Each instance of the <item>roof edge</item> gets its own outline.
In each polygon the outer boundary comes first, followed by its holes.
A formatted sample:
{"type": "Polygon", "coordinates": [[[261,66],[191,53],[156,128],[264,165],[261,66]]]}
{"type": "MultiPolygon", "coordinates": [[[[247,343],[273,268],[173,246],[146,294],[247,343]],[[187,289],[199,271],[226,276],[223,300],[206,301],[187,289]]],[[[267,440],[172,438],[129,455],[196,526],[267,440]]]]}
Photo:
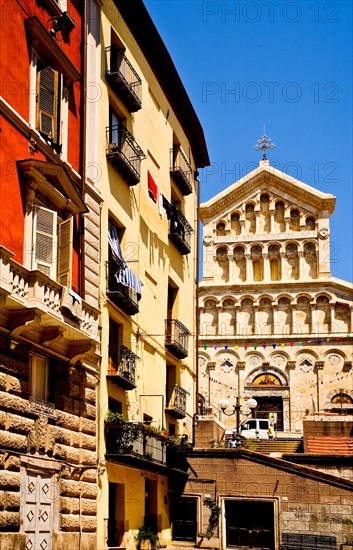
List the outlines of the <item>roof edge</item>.
{"type": "Polygon", "coordinates": [[[156,76],[160,85],[165,93],[172,108],[177,115],[190,142],[196,166],[202,168],[210,164],[208,152],[203,129],[192,104],[170,55],[142,0],[113,0],[116,6],[133,35],[156,76]]]}

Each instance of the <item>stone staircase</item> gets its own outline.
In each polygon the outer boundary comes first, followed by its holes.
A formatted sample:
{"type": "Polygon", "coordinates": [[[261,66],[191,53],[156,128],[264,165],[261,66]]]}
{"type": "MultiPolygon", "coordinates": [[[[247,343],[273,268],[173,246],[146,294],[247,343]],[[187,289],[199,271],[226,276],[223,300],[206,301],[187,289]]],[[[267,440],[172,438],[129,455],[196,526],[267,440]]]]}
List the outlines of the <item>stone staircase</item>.
{"type": "Polygon", "coordinates": [[[303,439],[290,439],[286,440],[282,439],[278,439],[276,440],[262,440],[256,443],[256,452],[268,455],[274,453],[279,455],[294,454],[299,452],[303,452],[303,439]]]}

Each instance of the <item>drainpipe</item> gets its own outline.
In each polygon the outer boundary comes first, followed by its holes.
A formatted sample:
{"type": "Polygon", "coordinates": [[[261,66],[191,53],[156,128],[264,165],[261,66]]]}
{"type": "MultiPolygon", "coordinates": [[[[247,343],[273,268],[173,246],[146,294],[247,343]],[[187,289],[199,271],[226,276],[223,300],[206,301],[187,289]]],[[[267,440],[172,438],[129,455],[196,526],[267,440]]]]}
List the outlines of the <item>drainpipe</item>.
{"type": "MultiPolygon", "coordinates": [[[[81,178],[81,195],[84,202],[85,202],[85,196],[86,164],[86,131],[87,109],[87,2],[82,2],[83,10],[81,36],[82,36],[81,65],[82,76],[81,95],[81,121],[80,152],[81,178]]],[[[80,269],[79,276],[80,294],[83,299],[85,298],[85,255],[84,214],[81,213],[79,218],[80,226],[80,269]]]]}
{"type": "Polygon", "coordinates": [[[199,266],[200,248],[199,240],[200,242],[200,181],[197,177],[199,172],[195,172],[195,176],[197,197],[196,212],[196,266],[195,273],[196,277],[195,286],[195,295],[196,305],[195,309],[196,321],[196,335],[195,342],[196,352],[195,356],[196,362],[195,369],[196,375],[195,394],[195,411],[193,417],[192,431],[193,435],[193,444],[195,447],[195,428],[197,420],[198,410],[199,381],[199,335],[200,329],[199,306],[199,276],[200,270],[199,266]]]}

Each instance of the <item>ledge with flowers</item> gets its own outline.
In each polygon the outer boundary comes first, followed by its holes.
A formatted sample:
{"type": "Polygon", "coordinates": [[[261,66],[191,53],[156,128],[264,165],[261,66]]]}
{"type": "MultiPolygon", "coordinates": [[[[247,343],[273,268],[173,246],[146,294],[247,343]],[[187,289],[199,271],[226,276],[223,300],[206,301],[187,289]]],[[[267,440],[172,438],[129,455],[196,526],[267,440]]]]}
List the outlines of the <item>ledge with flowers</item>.
{"type": "Polygon", "coordinates": [[[175,436],[171,435],[163,428],[154,426],[148,423],[126,421],[122,414],[113,412],[109,410],[106,415],[105,424],[106,450],[107,458],[121,462],[127,462],[126,457],[147,461],[153,466],[161,465],[186,472],[188,467],[187,460],[187,455],[191,452],[192,446],[188,441],[187,436],[175,436]]]}

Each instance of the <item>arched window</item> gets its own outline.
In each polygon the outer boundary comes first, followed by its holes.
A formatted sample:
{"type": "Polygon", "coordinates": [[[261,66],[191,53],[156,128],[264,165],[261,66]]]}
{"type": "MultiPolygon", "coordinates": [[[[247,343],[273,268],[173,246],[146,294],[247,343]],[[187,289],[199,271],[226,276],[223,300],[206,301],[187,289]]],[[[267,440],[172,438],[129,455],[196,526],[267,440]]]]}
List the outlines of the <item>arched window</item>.
{"type": "Polygon", "coordinates": [[[315,218],[311,216],[308,216],[306,219],[306,230],[311,231],[315,230],[316,224],[315,218]]]}
{"type": "Polygon", "coordinates": [[[241,233],[240,218],[240,214],[236,212],[231,215],[231,230],[235,232],[236,234],[240,234],[241,233]]]}
{"type": "Polygon", "coordinates": [[[274,222],[275,222],[274,230],[277,232],[281,232],[285,231],[284,209],[284,202],[280,201],[276,203],[275,208],[274,222]]]}
{"type": "Polygon", "coordinates": [[[216,227],[216,235],[219,236],[225,236],[226,234],[225,230],[226,226],[224,222],[219,222],[216,227]]]}
{"type": "Polygon", "coordinates": [[[269,249],[270,275],[271,281],[276,281],[281,279],[280,264],[280,253],[279,246],[275,245],[271,245],[269,249]]]}
{"type": "Polygon", "coordinates": [[[298,209],[292,209],[290,212],[290,222],[289,227],[291,231],[299,231],[300,229],[300,214],[298,209]]]}

